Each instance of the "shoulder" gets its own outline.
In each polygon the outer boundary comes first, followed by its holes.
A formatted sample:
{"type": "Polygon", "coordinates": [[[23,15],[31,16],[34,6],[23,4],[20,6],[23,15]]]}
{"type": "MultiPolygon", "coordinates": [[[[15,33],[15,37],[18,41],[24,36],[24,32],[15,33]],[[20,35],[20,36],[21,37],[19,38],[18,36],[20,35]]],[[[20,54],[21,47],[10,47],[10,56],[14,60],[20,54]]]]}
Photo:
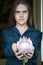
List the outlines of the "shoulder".
{"type": "Polygon", "coordinates": [[[13,27],[9,28],[6,28],[1,31],[1,36],[3,37],[7,37],[12,35],[13,31],[13,27]]]}
{"type": "Polygon", "coordinates": [[[42,32],[40,30],[32,28],[30,28],[30,35],[34,37],[40,39],[38,38],[42,38],[42,32]]]}
{"type": "Polygon", "coordinates": [[[9,33],[14,32],[12,31],[16,28],[14,26],[12,27],[3,29],[1,32],[4,33],[9,33]]]}
{"type": "Polygon", "coordinates": [[[0,32],[2,32],[2,35],[6,35],[6,34],[10,33],[9,28],[5,28],[7,29],[4,29],[0,32]]]}
{"type": "Polygon", "coordinates": [[[30,31],[34,33],[35,34],[42,34],[42,32],[40,30],[32,28],[30,28],[30,31]]]}

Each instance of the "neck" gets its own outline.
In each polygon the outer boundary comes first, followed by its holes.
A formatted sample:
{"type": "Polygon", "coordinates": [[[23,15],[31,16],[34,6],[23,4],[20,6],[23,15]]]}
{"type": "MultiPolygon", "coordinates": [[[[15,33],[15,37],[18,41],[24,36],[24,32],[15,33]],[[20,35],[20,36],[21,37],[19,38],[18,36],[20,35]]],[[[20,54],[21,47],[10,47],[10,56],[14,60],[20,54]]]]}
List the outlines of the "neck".
{"type": "Polygon", "coordinates": [[[16,27],[19,31],[21,34],[22,35],[28,28],[28,26],[26,25],[18,25],[17,23],[16,27]]]}
{"type": "Polygon", "coordinates": [[[27,24],[23,25],[18,25],[17,23],[16,27],[20,29],[24,29],[28,27],[27,24]]]}

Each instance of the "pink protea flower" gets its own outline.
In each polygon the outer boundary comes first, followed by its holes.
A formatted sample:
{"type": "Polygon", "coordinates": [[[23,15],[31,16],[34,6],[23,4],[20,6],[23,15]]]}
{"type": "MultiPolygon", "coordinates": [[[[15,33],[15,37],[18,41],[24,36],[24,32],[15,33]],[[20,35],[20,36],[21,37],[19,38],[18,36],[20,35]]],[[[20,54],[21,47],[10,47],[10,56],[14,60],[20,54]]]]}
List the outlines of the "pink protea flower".
{"type": "Polygon", "coordinates": [[[20,52],[24,55],[29,52],[31,52],[33,48],[33,44],[30,38],[22,37],[24,38],[20,38],[20,39],[17,43],[17,47],[19,51],[22,51],[20,52]]]}

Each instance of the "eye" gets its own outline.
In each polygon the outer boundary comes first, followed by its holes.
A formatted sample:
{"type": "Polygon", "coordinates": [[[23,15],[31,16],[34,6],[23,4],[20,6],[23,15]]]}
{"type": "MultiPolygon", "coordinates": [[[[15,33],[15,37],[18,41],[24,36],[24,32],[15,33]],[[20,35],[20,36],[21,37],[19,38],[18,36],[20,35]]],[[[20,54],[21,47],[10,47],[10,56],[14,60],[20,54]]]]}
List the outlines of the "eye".
{"type": "Polygon", "coordinates": [[[27,13],[29,11],[23,11],[23,13],[27,13]]]}
{"type": "Polygon", "coordinates": [[[15,11],[15,13],[20,13],[20,11],[15,11]]]}

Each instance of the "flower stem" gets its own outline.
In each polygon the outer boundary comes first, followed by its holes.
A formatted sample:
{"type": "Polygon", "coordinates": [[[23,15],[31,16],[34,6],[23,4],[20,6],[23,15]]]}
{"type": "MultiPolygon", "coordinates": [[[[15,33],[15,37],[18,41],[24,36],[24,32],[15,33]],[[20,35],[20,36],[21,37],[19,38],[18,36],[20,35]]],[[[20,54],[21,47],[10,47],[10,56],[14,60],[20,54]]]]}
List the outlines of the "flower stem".
{"type": "Polygon", "coordinates": [[[25,62],[23,60],[23,65],[25,65],[25,62]]]}

